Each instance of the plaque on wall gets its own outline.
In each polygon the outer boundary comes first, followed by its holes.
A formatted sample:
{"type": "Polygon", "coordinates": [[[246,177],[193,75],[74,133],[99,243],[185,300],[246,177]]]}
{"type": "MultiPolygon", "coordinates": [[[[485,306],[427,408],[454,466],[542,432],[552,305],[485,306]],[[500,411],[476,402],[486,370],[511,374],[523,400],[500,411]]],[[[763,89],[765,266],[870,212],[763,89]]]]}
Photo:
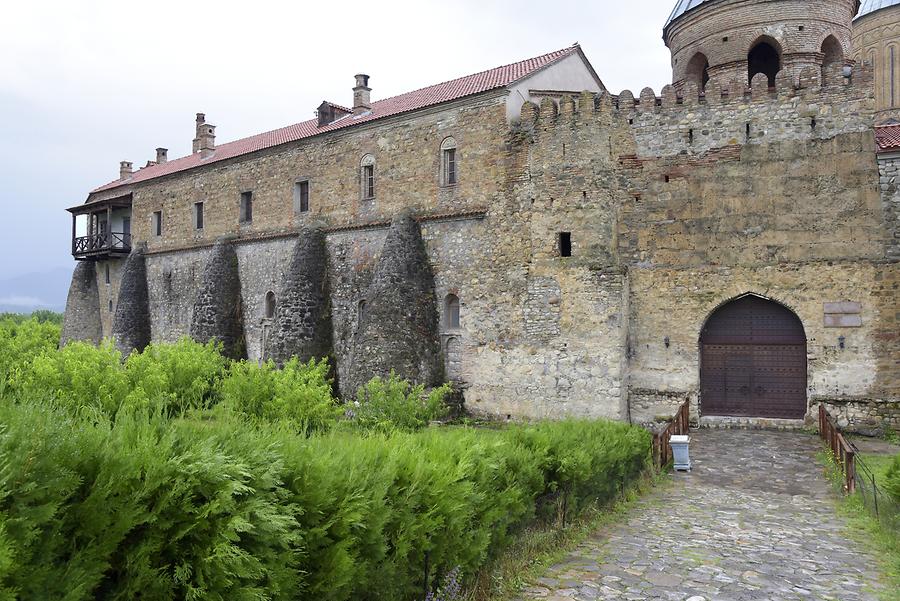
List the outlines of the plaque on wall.
{"type": "Polygon", "coordinates": [[[824,327],[829,328],[854,328],[862,326],[861,309],[861,302],[842,301],[840,302],[828,302],[824,303],[824,327]]]}

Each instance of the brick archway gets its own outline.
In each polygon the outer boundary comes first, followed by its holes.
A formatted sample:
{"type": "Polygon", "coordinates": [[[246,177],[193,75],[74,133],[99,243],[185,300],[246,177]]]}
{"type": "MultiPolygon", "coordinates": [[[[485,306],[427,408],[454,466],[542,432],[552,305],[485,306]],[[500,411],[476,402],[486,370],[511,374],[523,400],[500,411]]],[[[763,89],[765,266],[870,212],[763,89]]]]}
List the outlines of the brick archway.
{"type": "Polygon", "coordinates": [[[779,303],[754,295],[747,295],[724,304],[712,313],[701,331],[700,340],[701,391],[700,402],[701,413],[705,415],[799,419],[805,416],[807,409],[806,389],[807,381],[806,336],[801,320],[794,312],[779,303]]]}

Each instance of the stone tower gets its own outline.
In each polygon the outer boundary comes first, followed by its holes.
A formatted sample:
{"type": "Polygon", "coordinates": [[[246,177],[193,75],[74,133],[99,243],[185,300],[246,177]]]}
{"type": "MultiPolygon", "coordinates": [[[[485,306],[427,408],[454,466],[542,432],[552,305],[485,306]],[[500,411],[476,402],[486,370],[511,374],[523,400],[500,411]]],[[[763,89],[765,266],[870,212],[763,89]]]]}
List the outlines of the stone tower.
{"type": "Polygon", "coordinates": [[[820,0],[813,2],[806,0],[679,0],[664,28],[663,37],[672,54],[673,84],[679,89],[691,82],[702,90],[711,85],[727,89],[735,81],[748,85],[755,74],[763,73],[768,77],[770,86],[774,85],[776,74],[780,72],[796,81],[803,70],[811,67],[821,72],[824,78],[841,76],[845,65],[850,64],[852,23],[860,4],[859,0],[820,0]]]}
{"type": "Polygon", "coordinates": [[[863,0],[859,13],[853,24],[853,38],[854,58],[857,63],[865,63],[874,67],[875,75],[876,123],[882,123],[891,119],[900,120],[900,0],[863,0]]]}

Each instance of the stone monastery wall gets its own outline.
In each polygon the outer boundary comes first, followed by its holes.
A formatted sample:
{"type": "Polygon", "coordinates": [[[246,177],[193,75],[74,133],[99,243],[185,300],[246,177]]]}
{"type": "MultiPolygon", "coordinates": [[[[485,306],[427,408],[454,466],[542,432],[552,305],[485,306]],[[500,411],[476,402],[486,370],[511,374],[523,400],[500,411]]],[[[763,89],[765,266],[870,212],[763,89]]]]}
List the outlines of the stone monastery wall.
{"type": "MultiPolygon", "coordinates": [[[[380,373],[398,361],[428,382],[448,378],[460,384],[470,411],[521,417],[585,415],[642,421],[688,398],[697,399],[699,387],[699,333],[711,311],[726,301],[748,293],[776,300],[798,313],[808,334],[809,409],[825,401],[850,421],[886,416],[900,427],[898,366],[896,228],[896,165],[882,164],[881,189],[872,133],[871,73],[859,68],[851,81],[835,77],[823,88],[815,71],[803,72],[796,85],[782,77],[773,91],[762,81],[699,95],[694,87],[614,96],[585,94],[523,106],[521,121],[509,129],[502,96],[481,96],[410,117],[392,119],[149,182],[132,191],[135,239],[145,241],[151,339],[173,340],[192,331],[203,274],[217,238],[232,246],[237,257],[238,302],[248,358],[268,356],[271,337],[286,316],[266,313],[267,291],[285,299],[284,283],[319,281],[292,261],[299,232],[316,227],[324,231],[325,291],[332,353],[342,393],[350,393],[367,373],[380,373]],[[451,135],[458,146],[459,184],[441,187],[438,148],[451,135]],[[826,302],[859,303],[860,327],[826,328],[826,302]],[[370,153],[376,162],[375,199],[361,199],[358,177],[361,158],[370,153]],[[294,182],[309,178],[310,212],[298,213],[291,201],[294,182]],[[238,226],[239,197],[253,191],[253,223],[238,226]],[[205,226],[201,232],[192,226],[193,202],[205,202],[205,226]],[[460,327],[448,321],[448,294],[460,298],[460,327]],[[150,235],[152,212],[163,211],[163,236],[150,235]],[[570,235],[571,257],[560,253],[570,235]],[[402,343],[388,349],[392,331],[402,343]],[[431,359],[437,344],[441,355],[436,365],[431,359]],[[396,296],[385,280],[405,291],[396,296]]],[[[298,324],[326,323],[320,312],[299,309],[298,324]]],[[[309,306],[294,295],[291,307],[309,306]]]]}
{"type": "MultiPolygon", "coordinates": [[[[565,274],[620,274],[624,302],[616,313],[628,322],[622,357],[627,355],[626,388],[633,418],[667,414],[685,398],[696,399],[699,388],[699,334],[710,313],[728,300],[750,293],[775,300],[794,310],[803,322],[808,338],[809,403],[826,402],[847,419],[860,421],[873,416],[888,417],[898,426],[897,271],[890,249],[896,245],[895,201],[878,190],[879,175],[871,126],[873,104],[867,89],[872,74],[860,69],[852,83],[842,80],[823,88],[814,72],[805,72],[797,89],[782,80],[774,91],[756,80],[752,89],[708,94],[700,100],[690,85],[682,98],[668,85],[659,99],[648,88],[637,99],[627,90],[617,97],[583,97],[526,111],[519,135],[518,211],[532,212],[533,238],[552,241],[554,230],[570,230],[576,259],[547,258],[559,264],[551,269],[561,281],[565,274]],[[862,327],[826,327],[825,303],[860,302],[862,327]]],[[[575,291],[561,285],[561,313],[588,310],[575,291]]],[[[560,330],[559,339],[594,337],[578,322],[560,330]]]]}

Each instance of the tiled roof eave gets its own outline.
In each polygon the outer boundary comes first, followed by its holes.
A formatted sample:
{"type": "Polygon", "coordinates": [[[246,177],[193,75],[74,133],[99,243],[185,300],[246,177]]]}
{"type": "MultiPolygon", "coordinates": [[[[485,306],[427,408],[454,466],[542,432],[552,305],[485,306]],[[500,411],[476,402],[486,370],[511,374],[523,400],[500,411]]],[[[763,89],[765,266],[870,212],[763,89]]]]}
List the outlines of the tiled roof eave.
{"type": "MultiPolygon", "coordinates": [[[[199,164],[136,182],[127,180],[118,185],[110,187],[113,182],[90,191],[87,202],[100,202],[100,200],[92,201],[91,196],[114,191],[129,186],[133,189],[144,184],[155,183],[212,166],[218,167],[259,157],[267,153],[276,153],[291,145],[299,145],[318,140],[325,136],[333,135],[337,137],[362,131],[369,126],[379,126],[404,119],[414,114],[426,114],[445,110],[459,104],[464,104],[479,98],[487,100],[502,97],[509,94],[509,87],[518,81],[510,84],[439,103],[379,117],[337,128],[325,129],[312,135],[294,140],[290,140],[241,154],[220,159],[208,160],[199,164]]],[[[345,116],[336,122],[351,118],[351,116],[345,116]]]]}
{"type": "Polygon", "coordinates": [[[440,109],[452,102],[465,101],[473,97],[494,92],[505,93],[510,86],[575,53],[583,57],[580,47],[576,45],[542,55],[429,86],[374,102],[371,116],[340,120],[320,127],[314,119],[218,145],[215,156],[203,161],[195,153],[135,172],[130,180],[110,182],[93,190],[89,197],[129,184],[135,186],[151,180],[155,180],[179,173],[245,156],[252,156],[261,151],[348,128],[361,126],[369,122],[381,122],[392,117],[408,115],[423,110],[440,109]]]}

